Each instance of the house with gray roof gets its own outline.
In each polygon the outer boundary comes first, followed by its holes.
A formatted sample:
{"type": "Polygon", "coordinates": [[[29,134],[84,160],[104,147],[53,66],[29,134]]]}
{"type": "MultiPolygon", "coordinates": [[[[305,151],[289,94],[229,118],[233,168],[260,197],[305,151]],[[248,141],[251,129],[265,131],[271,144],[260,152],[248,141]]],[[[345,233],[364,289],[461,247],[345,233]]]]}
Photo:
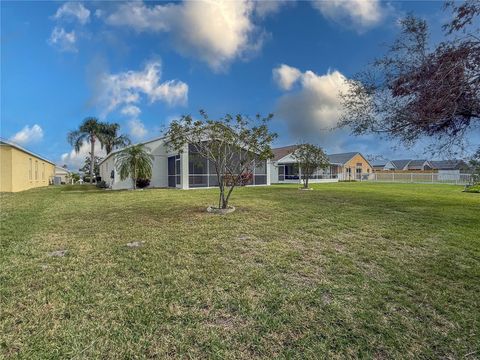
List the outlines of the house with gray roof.
{"type": "MultiPolygon", "coordinates": [[[[345,153],[327,154],[330,164],[326,169],[318,169],[310,178],[309,182],[335,182],[341,180],[360,180],[373,172],[373,168],[366,158],[360,152],[349,152],[345,153]]],[[[298,145],[292,145],[272,149],[274,156],[270,164],[271,183],[296,183],[301,182],[302,173],[297,161],[293,154],[298,145]]]]}

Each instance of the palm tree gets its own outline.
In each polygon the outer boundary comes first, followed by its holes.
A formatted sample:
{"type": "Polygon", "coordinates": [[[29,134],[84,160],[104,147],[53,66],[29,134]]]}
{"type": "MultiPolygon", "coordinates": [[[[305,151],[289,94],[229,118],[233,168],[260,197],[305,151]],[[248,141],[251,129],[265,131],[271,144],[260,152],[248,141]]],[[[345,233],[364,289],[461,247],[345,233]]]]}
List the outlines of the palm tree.
{"type": "Polygon", "coordinates": [[[115,166],[119,171],[121,180],[124,180],[129,177],[132,179],[133,185],[133,189],[136,189],[136,183],[138,178],[146,179],[150,179],[152,175],[152,170],[153,156],[149,154],[141,144],[137,145],[134,145],[127,148],[118,153],[115,162],[115,166]]]}
{"type": "MultiPolygon", "coordinates": [[[[95,154],[95,144],[96,140],[101,138],[101,135],[104,129],[104,124],[98,121],[98,119],[94,117],[86,117],[83,121],[77,130],[71,131],[69,132],[67,137],[68,141],[74,148],[77,153],[79,152],[84,142],[90,143],[91,148],[90,155],[90,164],[94,164],[95,154]]],[[[93,181],[93,177],[94,167],[90,165],[90,183],[94,182],[93,181]]]]}
{"type": "Polygon", "coordinates": [[[120,125],[116,123],[107,123],[103,124],[104,128],[101,135],[99,139],[105,148],[107,156],[111,152],[116,148],[120,147],[124,147],[130,145],[131,143],[130,139],[125,135],[119,135],[118,133],[120,125]]]}

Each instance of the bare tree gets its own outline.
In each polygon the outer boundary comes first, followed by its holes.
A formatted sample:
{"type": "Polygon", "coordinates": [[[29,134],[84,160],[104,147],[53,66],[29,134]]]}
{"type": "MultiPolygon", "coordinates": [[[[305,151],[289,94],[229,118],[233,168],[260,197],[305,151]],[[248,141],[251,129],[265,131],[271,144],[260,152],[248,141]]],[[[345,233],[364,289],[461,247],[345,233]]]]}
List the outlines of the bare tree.
{"type": "Polygon", "coordinates": [[[312,144],[305,143],[297,146],[292,156],[296,159],[302,174],[302,178],[304,189],[308,189],[309,181],[310,177],[319,169],[324,169],[330,165],[327,155],[324,152],[321,147],[316,146],[312,144]]]}
{"type": "Polygon", "coordinates": [[[277,135],[268,131],[267,122],[273,117],[272,113],[266,117],[256,116],[254,120],[241,115],[232,116],[228,114],[217,120],[210,119],[205,111],[200,111],[202,120],[194,120],[190,115],[182,116],[180,120],[176,120],[171,123],[166,133],[170,147],[181,153],[187,144],[192,147],[195,152],[213,164],[218,182],[219,192],[218,209],[226,209],[231,195],[235,187],[244,183],[245,179],[251,176],[255,163],[265,161],[273,156],[270,145],[277,135]]]}
{"type": "Polygon", "coordinates": [[[429,35],[426,21],[410,15],[401,20],[401,33],[383,57],[374,61],[371,67],[349,80],[349,90],[343,94],[343,113],[340,124],[351,128],[353,134],[380,133],[409,145],[426,136],[436,140],[433,150],[451,153],[465,145],[465,135],[470,131],[478,131],[480,119],[480,41],[478,29],[478,16],[480,12],[480,1],[467,1],[460,5],[449,1],[445,7],[453,9],[454,19],[444,26],[445,39],[431,50],[429,46],[429,35]]]}

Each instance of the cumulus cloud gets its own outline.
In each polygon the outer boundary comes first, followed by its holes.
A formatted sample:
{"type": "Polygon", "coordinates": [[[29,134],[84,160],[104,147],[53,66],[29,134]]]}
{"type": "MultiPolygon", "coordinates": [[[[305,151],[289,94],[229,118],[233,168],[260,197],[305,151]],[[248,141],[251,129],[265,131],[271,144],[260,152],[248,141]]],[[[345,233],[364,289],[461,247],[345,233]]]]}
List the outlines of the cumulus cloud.
{"type": "Polygon", "coordinates": [[[55,26],[48,40],[49,44],[54,47],[61,51],[66,52],[77,52],[76,43],[76,36],[75,31],[67,32],[64,28],[55,26]]]}
{"type": "Polygon", "coordinates": [[[127,126],[128,124],[129,133],[133,138],[137,140],[143,140],[148,133],[148,132],[145,126],[141,120],[137,118],[133,118],[128,121],[127,126]]]}
{"type": "Polygon", "coordinates": [[[116,74],[103,74],[100,78],[99,91],[101,92],[99,100],[103,109],[103,117],[120,106],[124,106],[122,111],[129,112],[134,112],[139,110],[138,106],[129,107],[129,105],[138,104],[141,100],[141,96],[145,95],[151,103],[158,101],[162,101],[170,105],[186,105],[188,97],[188,85],[182,81],[176,80],[169,80],[161,83],[161,65],[159,61],[147,63],[142,71],[129,71],[116,74]]]}
{"type": "Polygon", "coordinates": [[[379,0],[330,0],[326,1],[322,0],[313,0],[312,3],[313,7],[319,11],[324,16],[334,21],[354,27],[360,32],[377,24],[384,18],[385,10],[381,5],[379,0]]]}
{"type": "Polygon", "coordinates": [[[34,143],[42,140],[43,136],[43,130],[38,124],[34,124],[31,128],[28,124],[21,130],[15,134],[10,138],[11,141],[16,143],[20,145],[24,145],[34,143]]]}
{"type": "MultiPolygon", "coordinates": [[[[80,149],[78,153],[73,149],[69,152],[65,153],[61,155],[61,163],[67,165],[70,170],[77,171],[82,167],[83,167],[85,163],[85,159],[90,156],[89,153],[91,149],[89,142],[84,142],[80,149]]],[[[98,141],[95,144],[95,156],[102,158],[106,156],[106,152],[103,148],[102,150],[98,141]]]]}
{"type": "Polygon", "coordinates": [[[293,85],[303,74],[296,68],[283,64],[276,68],[272,70],[274,80],[281,89],[286,90],[290,90],[293,85]]]}
{"type": "Polygon", "coordinates": [[[138,107],[133,105],[129,105],[122,108],[121,113],[132,117],[137,117],[140,115],[141,111],[142,110],[138,107]]]}
{"type": "Polygon", "coordinates": [[[255,14],[261,17],[263,17],[277,13],[284,5],[291,4],[293,3],[293,1],[287,0],[268,0],[264,1],[256,1],[255,4],[255,14]]]}
{"type": "Polygon", "coordinates": [[[89,20],[90,15],[90,11],[82,3],[78,2],[71,2],[66,2],[59,8],[57,10],[53,17],[54,19],[58,20],[62,19],[71,20],[76,20],[82,25],[86,24],[89,20]]]}
{"type": "MultiPolygon", "coordinates": [[[[256,3],[248,0],[228,1],[189,1],[181,3],[171,3],[148,6],[142,2],[123,3],[105,19],[108,24],[118,26],[127,26],[139,32],[147,31],[152,32],[166,32],[172,35],[174,48],[183,55],[193,57],[206,63],[215,71],[223,71],[233,59],[245,56],[256,51],[261,47],[263,39],[261,30],[252,22],[256,3]]],[[[277,7],[272,5],[272,9],[261,10],[263,14],[272,11],[277,7]]]]}
{"type": "Polygon", "coordinates": [[[277,104],[277,112],[278,117],[286,122],[291,133],[295,137],[305,139],[313,137],[320,139],[332,138],[332,134],[331,130],[337,125],[341,114],[340,93],[347,90],[347,84],[345,76],[338,71],[330,71],[323,75],[319,75],[311,71],[302,72],[295,68],[288,66],[288,71],[281,72],[281,69],[286,69],[285,64],[273,70],[274,76],[280,79],[278,84],[281,89],[287,90],[292,88],[293,84],[298,83],[298,88],[288,92],[281,97],[277,104]],[[300,76],[286,76],[287,82],[283,81],[280,75],[285,73],[289,75],[293,73],[300,76]]]}

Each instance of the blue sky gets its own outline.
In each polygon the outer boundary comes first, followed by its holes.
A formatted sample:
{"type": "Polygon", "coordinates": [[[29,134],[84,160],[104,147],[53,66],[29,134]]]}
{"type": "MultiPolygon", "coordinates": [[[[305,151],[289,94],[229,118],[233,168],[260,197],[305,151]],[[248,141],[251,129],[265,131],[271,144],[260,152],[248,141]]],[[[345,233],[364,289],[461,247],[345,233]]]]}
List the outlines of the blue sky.
{"type": "Polygon", "coordinates": [[[83,161],[84,153],[75,155],[66,140],[67,132],[76,128],[85,116],[93,116],[120,123],[122,131],[139,141],[158,136],[171,119],[183,114],[198,114],[198,109],[205,109],[213,117],[228,113],[257,114],[275,113],[271,126],[280,135],[275,145],[281,146],[305,140],[319,144],[329,152],[354,151],[396,157],[422,156],[423,144],[410,149],[391,147],[395,144],[374,136],[354,137],[344,130],[328,131],[338,120],[338,91],[342,89],[345,79],[359,71],[375,57],[382,54],[385,43],[391,42],[398,30],[397,19],[410,11],[428,19],[432,26],[434,40],[440,36],[439,25],[448,17],[442,10],[442,2],[381,2],[374,0],[333,0],[305,2],[261,2],[241,1],[224,3],[184,2],[169,3],[71,2],[1,2],[1,137],[13,140],[59,163],[67,163],[74,169],[83,161]]]}

